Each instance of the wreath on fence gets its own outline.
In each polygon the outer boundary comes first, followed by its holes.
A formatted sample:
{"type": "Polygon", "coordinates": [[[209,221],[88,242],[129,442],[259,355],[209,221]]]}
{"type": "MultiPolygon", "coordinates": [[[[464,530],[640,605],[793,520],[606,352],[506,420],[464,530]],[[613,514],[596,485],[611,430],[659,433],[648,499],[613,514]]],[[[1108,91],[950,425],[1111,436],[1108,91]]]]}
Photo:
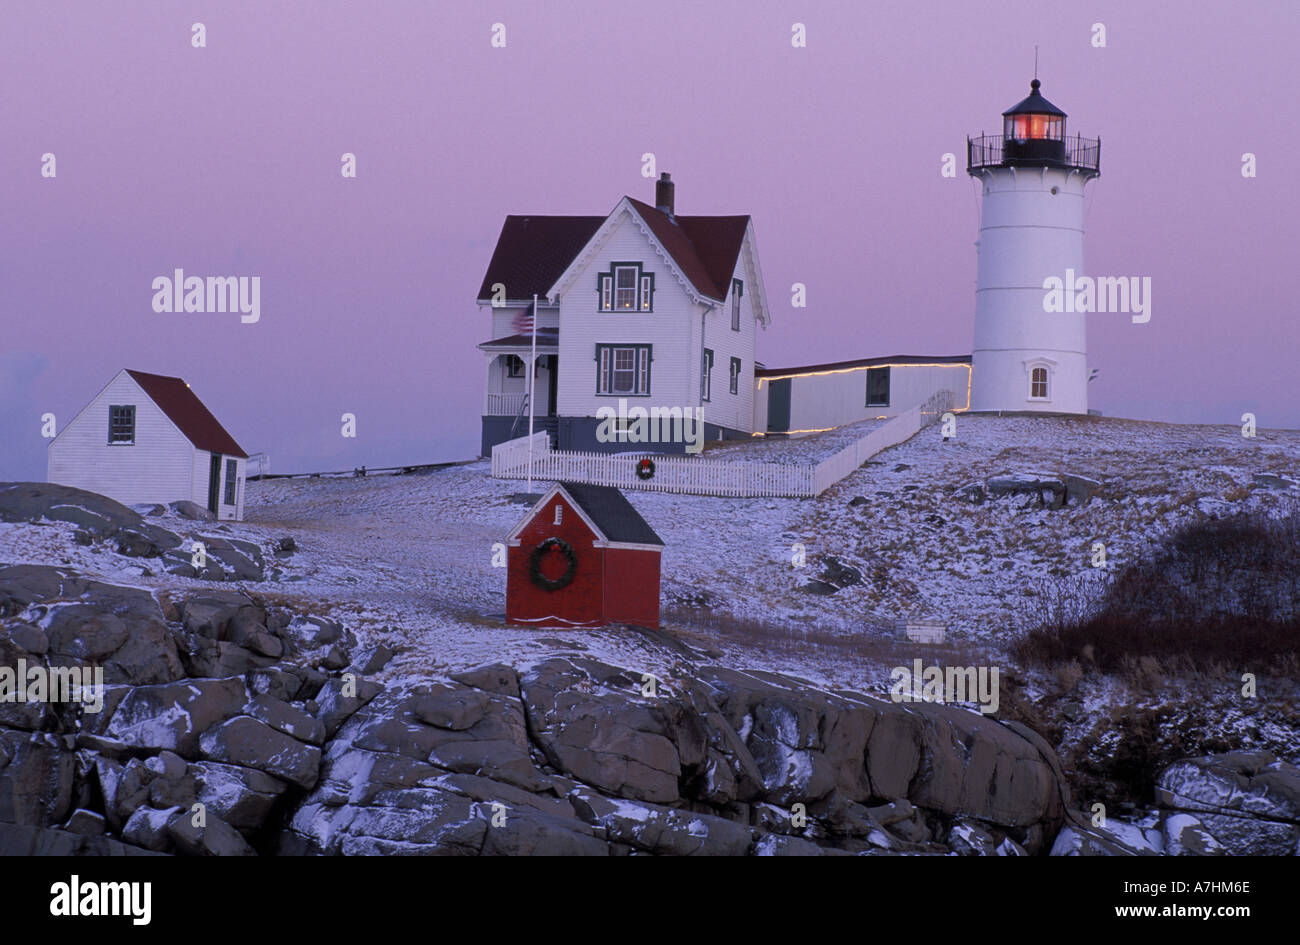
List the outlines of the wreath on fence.
{"type": "Polygon", "coordinates": [[[559,538],[552,537],[545,540],[534,549],[530,558],[530,578],[535,585],[544,590],[553,591],[566,587],[573,580],[577,563],[576,554],[571,545],[559,538]],[[541,569],[542,559],[554,548],[566,559],[566,571],[558,578],[552,579],[545,576],[541,569]]]}
{"type": "Polygon", "coordinates": [[[643,480],[648,480],[654,477],[655,471],[655,463],[649,458],[643,458],[637,463],[636,471],[639,478],[643,480]]]}

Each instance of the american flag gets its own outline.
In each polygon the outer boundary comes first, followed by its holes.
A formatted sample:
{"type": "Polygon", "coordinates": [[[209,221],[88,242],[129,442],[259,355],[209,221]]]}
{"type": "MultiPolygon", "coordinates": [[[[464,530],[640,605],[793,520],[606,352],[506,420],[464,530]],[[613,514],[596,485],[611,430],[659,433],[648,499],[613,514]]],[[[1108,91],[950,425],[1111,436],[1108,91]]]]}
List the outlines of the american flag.
{"type": "Polygon", "coordinates": [[[530,304],[527,308],[520,311],[515,317],[513,323],[513,327],[516,332],[520,334],[527,334],[532,332],[534,327],[534,307],[530,304]]]}

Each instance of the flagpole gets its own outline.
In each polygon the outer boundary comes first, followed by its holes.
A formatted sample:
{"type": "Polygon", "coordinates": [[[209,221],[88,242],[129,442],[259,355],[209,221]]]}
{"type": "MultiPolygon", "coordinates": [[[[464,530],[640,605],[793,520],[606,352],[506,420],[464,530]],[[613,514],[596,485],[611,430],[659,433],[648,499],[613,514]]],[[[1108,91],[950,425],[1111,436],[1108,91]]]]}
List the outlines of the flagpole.
{"type": "Polygon", "coordinates": [[[529,404],[529,433],[528,476],[527,492],[531,493],[533,486],[533,453],[535,382],[536,338],[538,315],[537,307],[538,296],[534,293],[532,312],[532,329],[531,352],[528,368],[529,388],[528,398],[529,404]]]}

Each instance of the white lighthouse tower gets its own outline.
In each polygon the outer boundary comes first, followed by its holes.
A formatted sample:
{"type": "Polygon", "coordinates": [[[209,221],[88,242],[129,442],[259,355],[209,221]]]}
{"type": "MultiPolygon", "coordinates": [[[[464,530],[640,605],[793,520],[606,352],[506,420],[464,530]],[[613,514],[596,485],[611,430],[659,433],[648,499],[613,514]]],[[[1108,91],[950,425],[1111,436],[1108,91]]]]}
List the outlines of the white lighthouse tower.
{"type": "Polygon", "coordinates": [[[1084,192],[1087,181],[1099,176],[1100,140],[1066,136],[1066,114],[1039,94],[1040,81],[1033,79],[1029,96],[1004,114],[1003,134],[968,138],[968,173],[982,183],[970,409],[974,411],[1029,411],[1087,414],[1086,314],[1044,311],[1045,280],[1053,276],[1068,285],[1067,269],[1077,278],[1084,276],[1084,192]]]}

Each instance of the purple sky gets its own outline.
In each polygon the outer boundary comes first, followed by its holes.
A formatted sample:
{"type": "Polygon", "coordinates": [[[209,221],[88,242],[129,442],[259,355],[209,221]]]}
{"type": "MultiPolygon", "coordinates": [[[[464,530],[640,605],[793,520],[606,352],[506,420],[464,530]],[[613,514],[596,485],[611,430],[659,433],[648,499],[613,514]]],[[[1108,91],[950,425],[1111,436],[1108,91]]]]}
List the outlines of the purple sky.
{"type": "Polygon", "coordinates": [[[774,367],[894,353],[949,354],[970,352],[978,218],[975,185],[964,173],[964,136],[1000,130],[1000,113],[1026,95],[1038,43],[1044,95],[1070,114],[1069,132],[1103,137],[1102,179],[1089,186],[1087,274],[1152,277],[1152,321],[1135,326],[1125,314],[1090,317],[1091,405],[1112,416],[1234,423],[1248,409],[1266,426],[1300,427],[1296,269],[1300,237],[1300,123],[1296,101],[1300,6],[1292,2],[1043,5],[1039,3],[589,2],[224,2],[6,3],[0,49],[0,478],[45,478],[39,415],[52,411],[63,425],[122,367],[185,377],[247,451],[268,450],[278,472],[470,458],[476,454],[489,314],[472,303],[506,213],[606,213],[625,192],[650,201],[654,184],[640,177],[640,154],[652,150],[677,183],[678,212],[752,214],[774,323],[759,339],[759,359],[774,367]],[[150,281],[178,266],[194,275],[261,275],[262,321],[244,326],[234,314],[154,314],[150,281]],[[962,170],[955,181],[938,173],[943,152],[957,153],[962,170]],[[807,283],[809,308],[791,309],[789,286],[807,283]],[[341,153],[358,155],[358,179],[339,176],[341,153]],[[190,48],[190,23],[206,23],[208,48],[190,48]],[[491,23],[507,24],[507,49],[489,46],[491,23]],[[791,48],[790,25],[807,23],[808,48],[791,48]],[[358,438],[340,437],[342,412],[357,414],[358,438]],[[1091,23],[1106,24],[1108,48],[1091,48],[1091,23]],[[39,176],[42,153],[57,155],[57,179],[39,176]],[[1258,178],[1241,177],[1244,151],[1258,155],[1258,178]]]}

